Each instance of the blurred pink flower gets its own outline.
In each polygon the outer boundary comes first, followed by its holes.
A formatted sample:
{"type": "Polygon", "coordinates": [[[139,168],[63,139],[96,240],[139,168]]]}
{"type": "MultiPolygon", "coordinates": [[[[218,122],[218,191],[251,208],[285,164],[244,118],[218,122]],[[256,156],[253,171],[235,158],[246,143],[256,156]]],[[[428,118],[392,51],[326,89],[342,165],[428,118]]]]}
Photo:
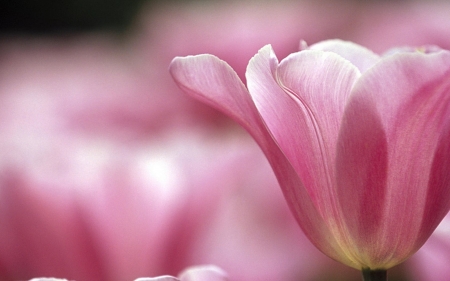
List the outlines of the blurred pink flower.
{"type": "MultiPolygon", "coordinates": [[[[215,128],[228,127],[233,123],[220,112],[197,101],[186,97],[174,83],[168,72],[164,71],[174,56],[196,53],[214,53],[227,60],[241,78],[244,78],[246,63],[262,45],[271,43],[280,55],[285,56],[298,49],[299,37],[313,42],[331,37],[341,29],[346,27],[356,7],[346,3],[337,3],[333,1],[319,1],[321,2],[283,0],[275,2],[271,1],[237,1],[231,2],[215,1],[189,2],[175,5],[165,4],[157,7],[153,6],[143,10],[133,26],[128,38],[128,57],[139,71],[148,81],[148,88],[153,98],[142,106],[172,104],[173,108],[167,118],[180,121],[190,125],[211,126],[215,128]]],[[[156,108],[155,113],[162,110],[156,108]]]]}
{"type": "Polygon", "coordinates": [[[409,265],[415,281],[447,281],[450,275],[450,269],[448,265],[450,264],[450,214],[447,215],[430,238],[418,252],[409,260],[409,265]]]}
{"type": "Polygon", "coordinates": [[[177,132],[141,143],[124,145],[108,138],[95,137],[72,131],[41,135],[39,140],[22,128],[21,141],[14,139],[3,140],[0,190],[1,194],[0,235],[0,275],[2,280],[13,280],[45,275],[80,280],[125,280],[147,275],[157,275],[176,271],[189,263],[188,256],[203,224],[214,214],[216,202],[221,198],[220,194],[228,189],[226,185],[232,178],[232,169],[246,152],[228,141],[217,143],[215,139],[206,139],[197,133],[177,132]],[[219,159],[223,160],[205,165],[205,159],[219,159]],[[224,150],[226,146],[227,154],[223,156],[224,150]]]}
{"type": "Polygon", "coordinates": [[[278,279],[287,281],[302,280],[310,280],[325,268],[330,268],[333,264],[312,246],[301,231],[289,211],[267,162],[257,146],[248,139],[245,144],[241,144],[241,149],[248,153],[230,172],[228,192],[224,194],[218,203],[214,219],[208,222],[208,227],[198,235],[190,260],[192,264],[210,263],[220,265],[229,275],[231,280],[238,281],[252,280],[269,281],[278,279]]]}
{"type": "MultiPolygon", "coordinates": [[[[160,61],[162,65],[168,65],[174,56],[187,55],[195,53],[214,53],[227,61],[236,71],[240,77],[244,78],[246,63],[263,45],[271,43],[280,56],[285,56],[297,50],[299,43],[299,38],[303,38],[309,42],[316,42],[330,37],[348,26],[349,20],[358,8],[350,3],[330,1],[298,1],[283,0],[279,1],[245,1],[225,2],[217,1],[184,3],[180,5],[164,5],[156,9],[143,10],[134,27],[134,32],[137,36],[132,40],[137,59],[144,69],[149,69],[148,62],[160,61]]],[[[161,71],[157,69],[152,72],[161,71]]]]}
{"type": "Polygon", "coordinates": [[[251,60],[246,72],[248,91],[230,66],[213,55],[201,55],[174,59],[169,69],[180,88],[197,99],[222,110],[246,128],[262,148],[273,168],[295,217],[310,240],[328,256],[357,269],[387,269],[402,262],[419,249],[450,209],[449,180],[448,176],[450,151],[447,146],[450,132],[449,103],[450,51],[427,52],[433,48],[407,52],[397,51],[387,57],[381,57],[356,44],[334,40],[321,42],[289,56],[279,63],[271,47],[265,46],[251,60]]]}
{"type": "MultiPolygon", "coordinates": [[[[200,124],[204,125],[212,121],[211,110],[202,110],[203,106],[186,98],[182,98],[165,87],[158,74],[148,75],[135,63],[125,46],[119,46],[117,37],[101,35],[91,37],[83,36],[64,39],[19,39],[7,41],[0,45],[0,54],[2,58],[2,66],[0,70],[0,92],[9,94],[3,98],[6,103],[23,99],[23,103],[27,102],[31,96],[39,101],[40,106],[47,106],[48,110],[43,112],[52,126],[64,126],[86,131],[90,131],[129,141],[167,127],[200,124]]],[[[24,123],[17,127],[19,131],[28,121],[26,115],[19,121],[24,123]]],[[[160,67],[157,63],[150,61],[148,65],[160,67]]],[[[2,115],[9,114],[10,109],[6,108],[2,115]]],[[[27,111],[33,109],[31,104],[28,109],[24,104],[27,111]]],[[[165,72],[166,80],[171,77],[165,72]]]]}
{"type": "MultiPolygon", "coordinates": [[[[3,43],[1,47],[2,65],[0,72],[0,101],[3,109],[0,115],[0,127],[3,135],[0,141],[0,175],[2,210],[1,246],[0,269],[3,278],[25,278],[38,275],[60,276],[82,280],[120,280],[150,273],[157,274],[165,272],[169,266],[181,266],[164,259],[167,254],[156,254],[161,250],[165,253],[168,247],[176,247],[173,241],[175,233],[186,231],[178,221],[186,221],[185,211],[189,199],[185,192],[179,190],[189,175],[178,155],[166,156],[157,153],[174,150],[172,142],[165,148],[159,142],[173,137],[154,130],[158,126],[173,126],[181,121],[170,119],[173,111],[183,111],[183,103],[160,102],[152,97],[144,78],[126,61],[124,51],[116,47],[113,40],[105,38],[74,38],[69,40],[19,40],[3,43]],[[169,179],[168,169],[179,172],[178,178],[169,179]],[[35,256],[42,252],[41,258],[35,256]]],[[[180,131],[180,141],[187,136],[180,131]]],[[[186,110],[185,119],[191,118],[186,110]]]]}
{"type": "Polygon", "coordinates": [[[153,276],[176,273],[191,264],[217,263],[233,276],[232,280],[269,280],[281,276],[288,280],[297,280],[299,276],[314,275],[314,270],[324,264],[329,265],[299,232],[278,189],[272,172],[258,147],[234,125],[215,128],[206,111],[200,115],[196,109],[201,106],[173,99],[165,100],[154,97],[163,94],[150,89],[144,75],[127,57],[126,51],[116,47],[112,38],[73,38],[66,40],[16,40],[0,45],[3,63],[0,69],[0,129],[2,134],[0,144],[0,280],[28,279],[37,276],[52,276],[74,280],[131,280],[140,276],[153,276]],[[253,243],[247,243],[251,236],[253,243]],[[254,251],[263,248],[267,251],[254,251]]]}
{"type": "Polygon", "coordinates": [[[450,3],[446,1],[372,1],[364,4],[360,4],[357,12],[353,16],[351,20],[352,24],[335,35],[368,47],[378,53],[382,53],[394,46],[407,46],[436,45],[444,49],[450,49],[450,16],[449,17],[450,3]]]}

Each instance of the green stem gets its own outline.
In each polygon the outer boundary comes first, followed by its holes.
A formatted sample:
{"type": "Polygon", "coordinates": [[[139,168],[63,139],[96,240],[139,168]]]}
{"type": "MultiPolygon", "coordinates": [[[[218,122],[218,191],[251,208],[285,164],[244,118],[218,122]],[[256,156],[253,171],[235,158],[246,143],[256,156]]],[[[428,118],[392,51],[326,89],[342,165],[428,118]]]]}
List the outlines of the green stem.
{"type": "Polygon", "coordinates": [[[387,270],[376,270],[364,269],[362,270],[363,280],[366,281],[387,281],[387,270]]]}

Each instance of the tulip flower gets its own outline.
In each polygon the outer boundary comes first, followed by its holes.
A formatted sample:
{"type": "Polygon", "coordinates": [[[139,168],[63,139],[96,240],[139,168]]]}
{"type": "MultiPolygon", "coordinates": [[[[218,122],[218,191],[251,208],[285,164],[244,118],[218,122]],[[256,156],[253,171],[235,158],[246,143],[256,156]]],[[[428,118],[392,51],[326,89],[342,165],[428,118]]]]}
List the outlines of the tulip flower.
{"type": "Polygon", "coordinates": [[[354,43],[330,39],[308,47],[302,43],[302,50],[292,54],[279,62],[270,45],[263,47],[249,62],[246,74],[247,88],[240,80],[237,74],[223,61],[212,55],[203,55],[174,58],[169,70],[180,88],[193,97],[221,110],[243,126],[252,135],[263,151],[272,167],[289,205],[300,226],[314,245],[331,258],[363,271],[364,280],[385,280],[387,270],[408,258],[423,245],[450,208],[450,116],[450,52],[433,47],[394,50],[382,57],[354,43]]]}

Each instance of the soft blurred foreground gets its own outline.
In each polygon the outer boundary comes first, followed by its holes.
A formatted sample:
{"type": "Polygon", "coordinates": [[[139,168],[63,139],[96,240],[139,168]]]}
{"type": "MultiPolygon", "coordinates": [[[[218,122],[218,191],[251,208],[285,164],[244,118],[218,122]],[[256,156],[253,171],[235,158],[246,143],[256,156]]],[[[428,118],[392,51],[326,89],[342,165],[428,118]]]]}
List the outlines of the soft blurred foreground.
{"type": "MultiPolygon", "coordinates": [[[[167,70],[172,57],[210,52],[228,62],[243,79],[248,60],[265,44],[272,44],[280,59],[297,50],[301,39],[311,43],[330,38],[351,40],[381,53],[394,46],[434,44],[450,50],[450,5],[445,2],[287,2],[246,2],[173,4],[143,9],[128,32],[120,37],[112,33],[88,33],[59,37],[3,37],[0,45],[0,280],[26,280],[34,277],[47,276],[79,280],[133,280],[138,277],[168,274],[176,275],[189,265],[214,264],[227,271],[231,281],[282,281],[360,280],[360,273],[334,262],[316,250],[304,236],[289,212],[270,167],[258,147],[242,129],[218,112],[184,96],[173,82],[167,70]]],[[[447,280],[450,257],[449,219],[446,219],[429,241],[414,257],[390,272],[390,280],[447,280]]]]}

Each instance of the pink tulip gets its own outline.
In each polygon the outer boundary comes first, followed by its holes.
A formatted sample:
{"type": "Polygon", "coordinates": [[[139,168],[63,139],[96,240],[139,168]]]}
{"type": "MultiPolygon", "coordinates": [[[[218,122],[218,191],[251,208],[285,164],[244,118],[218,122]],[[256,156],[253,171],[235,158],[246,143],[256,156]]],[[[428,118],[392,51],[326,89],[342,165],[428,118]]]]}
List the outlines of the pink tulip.
{"type": "Polygon", "coordinates": [[[221,269],[216,266],[211,265],[209,266],[200,266],[192,267],[188,268],[181,272],[178,278],[171,276],[163,276],[151,278],[139,278],[134,281],[227,281],[228,279],[227,274],[221,269]]]}
{"type": "Polygon", "coordinates": [[[424,48],[406,51],[396,50],[383,58],[356,44],[334,40],[321,42],[287,57],[279,63],[271,47],[266,45],[251,60],[247,68],[247,89],[236,74],[226,63],[211,55],[201,55],[174,59],[170,67],[170,72],[179,86],[190,95],[225,112],[246,128],[258,143],[269,160],[290,207],[302,229],[315,246],[332,258],[357,269],[370,270],[385,270],[402,262],[419,249],[450,209],[450,167],[448,142],[450,138],[450,52],[424,48]]]}

